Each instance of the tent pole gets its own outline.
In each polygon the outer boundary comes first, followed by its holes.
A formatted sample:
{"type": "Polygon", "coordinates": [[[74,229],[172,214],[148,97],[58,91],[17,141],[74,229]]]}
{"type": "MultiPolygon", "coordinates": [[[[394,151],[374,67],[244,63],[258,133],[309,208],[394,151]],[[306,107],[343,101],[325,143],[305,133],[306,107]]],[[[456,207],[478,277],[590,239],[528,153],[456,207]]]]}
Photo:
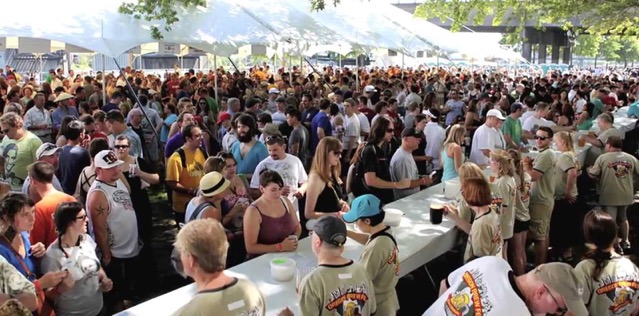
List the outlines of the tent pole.
{"type": "MultiPolygon", "coordinates": [[[[214,70],[214,86],[215,92],[214,94],[216,103],[219,105],[220,103],[218,100],[218,84],[217,75],[218,77],[217,68],[217,60],[216,55],[213,56],[214,70]]],[[[213,118],[216,120],[217,120],[217,118],[213,118]]]]}
{"type": "Polygon", "coordinates": [[[402,74],[401,78],[402,76],[402,81],[404,78],[404,73],[405,63],[404,58],[405,56],[402,52],[402,65],[401,70],[402,74]]]}
{"type": "MultiPolygon", "coordinates": [[[[133,88],[128,80],[125,80],[128,89],[130,94],[135,100],[135,101],[139,106],[139,108],[150,126],[154,126],[154,124],[149,118],[146,112],[145,108],[141,103],[138,97],[133,88]]],[[[151,144],[157,146],[157,142],[159,142],[160,138],[158,132],[157,132],[154,127],[152,130],[154,135],[156,138],[156,144],[151,144]]],[[[124,75],[124,73],[122,69],[115,58],[113,58],[114,62],[120,73],[124,75]]]]}
{"type": "Polygon", "coordinates": [[[107,99],[106,80],[106,56],[103,54],[99,54],[101,55],[102,63],[102,86],[103,102],[103,106],[107,104],[107,99]]]}
{"type": "Polygon", "coordinates": [[[338,57],[339,67],[341,70],[342,66],[342,57],[340,53],[338,53],[338,57]]]}
{"type": "Polygon", "coordinates": [[[42,81],[42,73],[44,65],[43,64],[43,54],[39,54],[40,63],[40,67],[39,72],[40,83],[42,83],[43,79],[42,81]]]}
{"type": "Polygon", "coordinates": [[[359,84],[360,86],[359,77],[359,55],[360,54],[356,53],[356,87],[356,91],[360,92],[359,91],[359,84]]]}

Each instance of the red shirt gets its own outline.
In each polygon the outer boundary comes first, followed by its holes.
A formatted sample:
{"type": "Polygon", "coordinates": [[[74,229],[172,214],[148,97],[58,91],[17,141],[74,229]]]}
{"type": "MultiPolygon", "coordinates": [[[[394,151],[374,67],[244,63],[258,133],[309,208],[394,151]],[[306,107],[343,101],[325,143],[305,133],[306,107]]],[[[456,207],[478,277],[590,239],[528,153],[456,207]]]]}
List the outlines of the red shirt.
{"type": "Polygon", "coordinates": [[[49,245],[55,241],[58,236],[56,230],[53,220],[53,215],[59,204],[65,202],[76,202],[75,198],[63,192],[58,191],[45,195],[39,202],[35,204],[35,219],[34,226],[30,234],[30,240],[33,245],[38,242],[42,242],[47,249],[49,245]]]}

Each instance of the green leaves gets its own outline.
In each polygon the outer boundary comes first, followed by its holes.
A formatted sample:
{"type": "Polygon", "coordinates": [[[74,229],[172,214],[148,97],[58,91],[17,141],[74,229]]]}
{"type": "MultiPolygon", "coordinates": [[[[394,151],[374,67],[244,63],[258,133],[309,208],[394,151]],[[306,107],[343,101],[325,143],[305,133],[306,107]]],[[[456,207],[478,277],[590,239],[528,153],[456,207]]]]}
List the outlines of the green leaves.
{"type": "MultiPolygon", "coordinates": [[[[142,19],[153,22],[157,21],[163,25],[162,29],[167,32],[171,30],[171,26],[178,22],[179,22],[178,13],[179,8],[187,9],[199,6],[206,7],[207,0],[137,0],[134,2],[125,2],[121,4],[118,10],[120,13],[130,15],[134,18],[140,20],[142,19]]],[[[158,26],[154,25],[150,27],[151,34],[154,39],[159,40],[163,39],[162,32],[158,26]]]]}

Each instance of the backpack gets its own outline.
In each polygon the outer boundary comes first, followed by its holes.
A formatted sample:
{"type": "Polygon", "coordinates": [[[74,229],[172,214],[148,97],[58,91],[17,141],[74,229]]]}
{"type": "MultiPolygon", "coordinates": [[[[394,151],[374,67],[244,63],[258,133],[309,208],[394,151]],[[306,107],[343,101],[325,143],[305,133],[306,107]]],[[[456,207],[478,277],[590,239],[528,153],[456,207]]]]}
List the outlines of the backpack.
{"type": "MultiPolygon", "coordinates": [[[[181,164],[182,168],[186,168],[187,167],[186,162],[186,158],[184,150],[182,147],[181,147],[176,150],[176,152],[180,157],[181,164]]],[[[208,154],[203,150],[199,147],[196,149],[202,152],[206,160],[207,157],[208,159],[208,154]]]]}

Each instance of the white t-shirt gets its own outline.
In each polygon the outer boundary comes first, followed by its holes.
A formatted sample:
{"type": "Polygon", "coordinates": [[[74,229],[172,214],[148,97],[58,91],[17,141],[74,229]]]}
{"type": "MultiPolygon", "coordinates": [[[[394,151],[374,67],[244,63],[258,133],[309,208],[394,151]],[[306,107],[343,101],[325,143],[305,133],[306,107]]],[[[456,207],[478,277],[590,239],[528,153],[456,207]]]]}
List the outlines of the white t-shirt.
{"type": "Polygon", "coordinates": [[[343,144],[345,151],[351,148],[347,148],[349,143],[349,137],[356,137],[354,144],[355,147],[357,147],[359,143],[360,131],[360,121],[356,115],[352,115],[351,117],[345,118],[344,126],[345,130],[343,140],[343,144]]]}
{"type": "Polygon", "coordinates": [[[531,132],[542,126],[551,127],[557,125],[553,122],[542,118],[539,119],[534,116],[530,116],[522,125],[522,129],[531,132]]]}
{"type": "MultiPolygon", "coordinates": [[[[371,125],[366,115],[360,112],[360,113],[357,114],[357,117],[359,121],[360,125],[360,132],[369,133],[370,133],[371,127],[371,125]]],[[[361,136],[360,138],[360,142],[361,142],[365,141],[361,136]]]]}
{"type": "Polygon", "coordinates": [[[522,125],[527,119],[534,115],[535,111],[531,110],[527,110],[529,111],[524,112],[520,118],[519,118],[522,125]]]}
{"type": "Polygon", "coordinates": [[[299,190],[300,185],[308,181],[308,176],[300,159],[293,155],[287,154],[285,159],[281,160],[275,160],[270,156],[263,160],[257,165],[250,182],[250,188],[257,189],[260,187],[259,180],[261,170],[268,169],[278,172],[282,178],[285,186],[289,186],[290,190],[288,198],[297,211],[298,209],[297,197],[296,199],[293,194],[299,190]]]}
{"type": "Polygon", "coordinates": [[[581,113],[585,108],[587,104],[587,101],[585,99],[581,99],[575,102],[576,109],[576,113],[581,113]]]}
{"type": "Polygon", "coordinates": [[[481,315],[490,316],[513,315],[530,315],[522,294],[516,285],[513,273],[508,263],[500,257],[494,256],[486,256],[474,260],[451,273],[446,280],[449,286],[447,291],[440,296],[427,310],[423,315],[430,316],[453,315],[481,315]]]}
{"type": "Polygon", "coordinates": [[[502,132],[495,128],[491,128],[483,124],[476,130],[472,140],[472,144],[470,157],[470,161],[479,165],[488,165],[490,159],[484,155],[481,150],[484,149],[492,150],[499,149],[504,149],[506,144],[502,132]]]}
{"type": "Polygon", "coordinates": [[[439,160],[442,147],[446,137],[445,129],[440,126],[434,122],[428,122],[425,127],[424,132],[426,138],[426,142],[425,155],[433,158],[432,162],[436,169],[439,168],[439,160]]]}

